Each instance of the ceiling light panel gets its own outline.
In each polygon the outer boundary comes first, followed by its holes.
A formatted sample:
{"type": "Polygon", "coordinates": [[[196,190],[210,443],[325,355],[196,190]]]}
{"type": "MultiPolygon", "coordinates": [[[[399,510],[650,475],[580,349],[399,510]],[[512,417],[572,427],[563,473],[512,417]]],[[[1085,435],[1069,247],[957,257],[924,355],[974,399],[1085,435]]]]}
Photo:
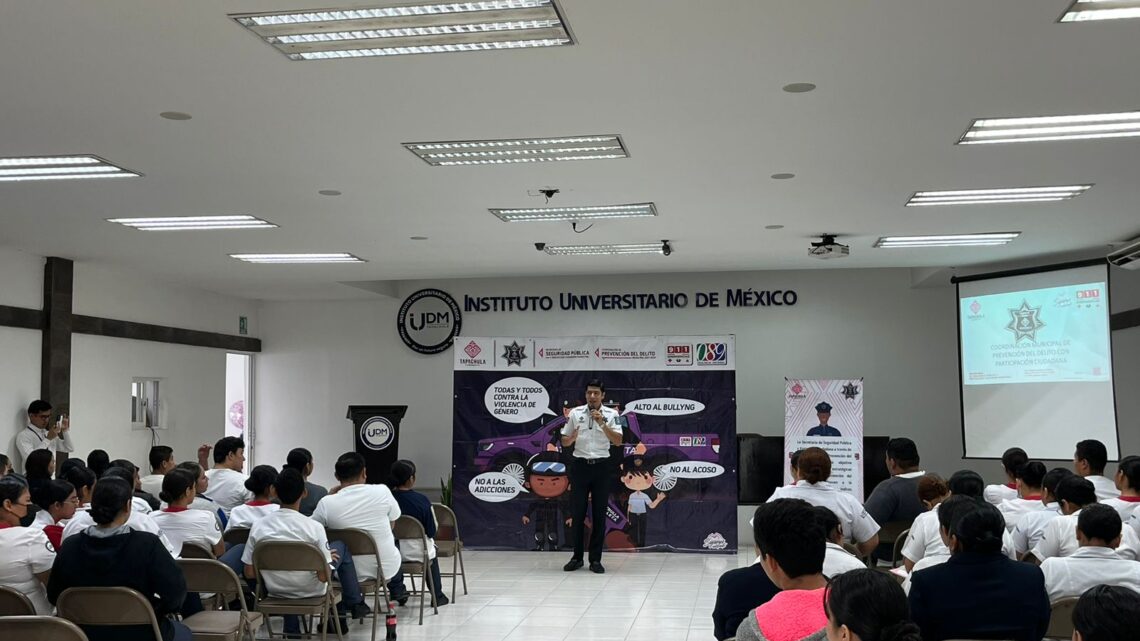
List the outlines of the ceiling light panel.
{"type": "Polygon", "coordinates": [[[1018,142],[1073,140],[1130,137],[1140,136],[1140,112],[1122,112],[1117,113],[1071,115],[1067,116],[1021,117],[976,120],[960,140],[958,144],[988,144],[1018,142]]]}
{"type": "Polygon", "coordinates": [[[594,245],[546,246],[544,250],[548,255],[565,256],[586,256],[609,255],[642,254],[663,254],[663,243],[659,241],[654,243],[626,244],[594,245]]]}
{"type": "Polygon", "coordinates": [[[573,43],[572,36],[555,0],[486,0],[477,2],[431,3],[413,3],[389,6],[301,11],[282,13],[230,14],[230,17],[293,60],[312,60],[565,46],[573,43]]]}
{"type": "Polygon", "coordinates": [[[555,138],[515,139],[463,141],[403,143],[404,147],[429,164],[435,166],[450,166],[527,163],[574,160],[591,160],[629,158],[628,151],[619,135],[593,135],[555,138]]]}
{"type": "Polygon", "coordinates": [[[124,218],[108,219],[108,222],[116,223],[144,231],[192,231],[215,230],[252,229],[270,229],[278,227],[276,225],[249,215],[224,215],[218,216],[149,217],[139,218],[124,218]]]}
{"type": "Polygon", "coordinates": [[[117,166],[99,157],[90,155],[75,155],[71,156],[45,156],[0,158],[0,182],[40,180],[65,180],[107,178],[137,177],[141,174],[117,166]]]}
{"type": "Polygon", "coordinates": [[[909,207],[960,205],[1053,202],[1071,199],[1082,194],[1092,187],[1092,184],[1082,185],[1013,188],[1006,188],[916,192],[905,204],[909,207]]]}
{"type": "Polygon", "coordinates": [[[1134,0],[1075,0],[1058,21],[1066,22],[1098,21],[1140,18],[1140,1],[1134,0]]]}
{"type": "Polygon", "coordinates": [[[891,236],[879,238],[873,246],[877,248],[937,247],[992,246],[1007,244],[1019,236],[1021,232],[1003,232],[994,233],[915,236],[891,236]]]}
{"type": "Polygon", "coordinates": [[[295,254],[231,254],[230,257],[245,262],[263,264],[304,264],[327,263],[362,263],[367,262],[349,253],[299,253],[295,254]]]}
{"type": "Polygon", "coordinates": [[[654,203],[601,206],[509,209],[489,209],[490,212],[505,222],[574,222],[601,219],[639,218],[657,216],[654,203]]]}

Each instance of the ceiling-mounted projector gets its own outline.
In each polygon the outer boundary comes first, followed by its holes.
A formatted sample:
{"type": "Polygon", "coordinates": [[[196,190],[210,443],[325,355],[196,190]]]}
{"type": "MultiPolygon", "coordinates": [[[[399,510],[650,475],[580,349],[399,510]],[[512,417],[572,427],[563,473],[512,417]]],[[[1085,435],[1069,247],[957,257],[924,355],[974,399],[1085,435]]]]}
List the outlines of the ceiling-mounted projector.
{"type": "Polygon", "coordinates": [[[1126,269],[1135,270],[1140,269],[1140,241],[1132,242],[1114,251],[1107,256],[1107,260],[1112,264],[1126,269]]]}
{"type": "Polygon", "coordinates": [[[834,235],[828,234],[822,234],[820,242],[812,242],[809,248],[809,256],[821,259],[825,259],[841,258],[849,256],[850,252],[849,246],[837,243],[834,235]]]}

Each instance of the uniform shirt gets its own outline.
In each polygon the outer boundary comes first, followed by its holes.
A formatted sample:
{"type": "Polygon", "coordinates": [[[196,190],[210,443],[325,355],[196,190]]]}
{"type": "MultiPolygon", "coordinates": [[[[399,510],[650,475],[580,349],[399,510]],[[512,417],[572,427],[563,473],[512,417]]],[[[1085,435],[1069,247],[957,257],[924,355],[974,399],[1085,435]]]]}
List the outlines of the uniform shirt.
{"type": "MultiPolygon", "coordinates": [[[[376,543],[385,580],[390,579],[399,572],[402,558],[393,535],[391,523],[401,516],[401,510],[392,493],[387,486],[361,483],[342,488],[335,494],[330,494],[321,499],[312,516],[314,522],[331,529],[355,528],[369,532],[376,543]]],[[[377,566],[375,558],[370,556],[362,556],[353,558],[360,580],[377,579],[377,566]]]]}
{"type": "Polygon", "coordinates": [[[998,507],[1001,512],[1006,524],[1006,529],[1011,532],[1014,531],[1018,523],[1026,514],[1039,511],[1045,509],[1040,496],[1032,496],[1025,498],[1020,498],[1008,499],[1002,502],[998,507]]]}
{"type": "Polygon", "coordinates": [[[1124,496],[1117,497],[1098,501],[1102,504],[1108,505],[1116,509],[1124,523],[1128,524],[1133,515],[1140,506],[1140,497],[1124,496]]]}
{"type": "Polygon", "coordinates": [[[150,515],[176,550],[180,553],[185,543],[193,543],[210,550],[222,540],[222,534],[217,519],[211,513],[200,510],[194,510],[183,507],[169,507],[150,515]]]}
{"type": "MultiPolygon", "coordinates": [[[[920,514],[912,525],[910,532],[902,550],[903,556],[916,563],[926,557],[943,555],[949,556],[950,552],[941,538],[937,509],[920,514]]],[[[1014,540],[1008,531],[1003,531],[1003,538],[1002,553],[1012,559],[1016,559],[1014,540]]]]}
{"type": "Polygon", "coordinates": [[[1111,479],[1101,475],[1092,475],[1083,478],[1093,483],[1098,501],[1102,501],[1112,498],[1119,498],[1120,492],[1116,487],[1115,482],[1111,479]]]}
{"type": "Polygon", "coordinates": [[[153,511],[149,503],[144,499],[137,496],[132,496],[132,512],[136,512],[144,515],[149,514],[153,511]]]}
{"type": "MultiPolygon", "coordinates": [[[[325,531],[319,523],[291,509],[281,509],[254,523],[250,530],[249,537],[242,555],[242,563],[253,566],[253,552],[259,542],[266,541],[284,541],[309,543],[315,545],[324,555],[326,562],[331,563],[332,559],[325,531]]],[[[315,572],[285,571],[262,572],[268,594],[275,597],[292,598],[306,598],[324,595],[329,584],[318,580],[315,572]]]]}
{"type": "MultiPolygon", "coordinates": [[[[177,557],[179,552],[166,537],[150,515],[142,514],[132,510],[126,523],[132,530],[148,532],[157,536],[171,555],[177,557]]],[[[78,534],[84,531],[95,523],[89,512],[85,508],[76,511],[74,516],[63,529],[61,540],[65,540],[71,536],[78,534]]]]}
{"type": "MultiPolygon", "coordinates": [[[[1046,525],[1042,539],[1032,550],[1032,554],[1042,561],[1054,557],[1067,557],[1073,555],[1080,547],[1077,537],[1077,525],[1080,509],[1070,515],[1062,515],[1053,519],[1046,525]]],[[[1122,528],[1120,545],[1115,552],[1122,558],[1135,561],[1140,553],[1140,539],[1132,528],[1122,528]]]]}
{"type": "Polygon", "coordinates": [[[15,527],[0,523],[0,584],[14,589],[27,596],[34,606],[36,615],[50,616],[54,611],[47,597],[45,587],[35,575],[50,570],[55,560],[56,553],[43,531],[32,527],[15,527]]]}
{"type": "Polygon", "coordinates": [[[996,484],[987,486],[984,490],[983,495],[985,501],[995,506],[1000,506],[1003,501],[1017,498],[1018,494],[1016,486],[1011,486],[1007,484],[996,484]]]}
{"type": "Polygon", "coordinates": [[[159,474],[151,474],[141,477],[140,480],[142,491],[157,497],[161,494],[163,482],[165,478],[165,475],[159,474]]]}
{"type": "Polygon", "coordinates": [[[785,498],[797,498],[807,501],[810,505],[826,507],[838,517],[843,532],[848,541],[859,543],[866,542],[878,533],[880,527],[867,512],[859,501],[849,494],[840,491],[833,485],[824,480],[814,485],[803,479],[794,485],[777,488],[767,502],[785,498]]]}
{"type": "Polygon", "coordinates": [[[64,432],[55,439],[47,439],[47,431],[36,427],[29,423],[18,434],[15,440],[16,446],[20,454],[19,459],[13,463],[22,467],[28,456],[34,450],[45,449],[54,453],[63,452],[67,453],[75,451],[70,436],[70,431],[64,432]]]}
{"type": "Polygon", "coordinates": [[[1080,597],[1086,590],[1101,584],[1124,587],[1140,594],[1140,562],[1122,559],[1113,549],[1099,546],[1084,546],[1069,556],[1049,558],[1042,563],[1041,568],[1045,578],[1045,586],[1051,602],[1068,597],[1080,597]]]}
{"type": "Polygon", "coordinates": [[[47,526],[55,523],[54,519],[47,510],[41,510],[37,512],[33,521],[29,526],[37,529],[42,530],[47,526]]]}
{"type": "Polygon", "coordinates": [[[1018,560],[1035,547],[1041,540],[1044,534],[1044,530],[1049,521],[1061,515],[1059,503],[1054,502],[1043,505],[1043,510],[1026,513],[1018,521],[1012,534],[1015,552],[1018,560]]]}
{"type": "Polygon", "coordinates": [[[854,570],[867,569],[867,565],[854,556],[841,546],[829,541],[827,541],[822,573],[826,578],[831,579],[840,574],[854,570]]]}
{"type": "Polygon", "coordinates": [[[236,506],[230,511],[226,528],[226,532],[235,528],[251,528],[254,523],[271,514],[279,510],[280,505],[263,501],[251,501],[243,505],[236,506]]]}
{"type": "Polygon", "coordinates": [[[246,475],[227,468],[214,468],[204,472],[209,480],[207,491],[204,494],[221,508],[227,516],[234,507],[241,505],[253,499],[253,493],[245,488],[246,475]]]}
{"type": "MultiPolygon", "coordinates": [[[[576,427],[578,436],[575,442],[573,456],[578,458],[593,459],[607,458],[610,453],[610,443],[601,426],[591,417],[588,405],[582,405],[572,409],[568,415],[566,423],[561,430],[562,435],[568,437],[574,434],[576,427]]],[[[611,430],[621,433],[621,426],[617,424],[618,412],[612,408],[601,406],[600,410],[605,420],[605,426],[611,430]]]]}

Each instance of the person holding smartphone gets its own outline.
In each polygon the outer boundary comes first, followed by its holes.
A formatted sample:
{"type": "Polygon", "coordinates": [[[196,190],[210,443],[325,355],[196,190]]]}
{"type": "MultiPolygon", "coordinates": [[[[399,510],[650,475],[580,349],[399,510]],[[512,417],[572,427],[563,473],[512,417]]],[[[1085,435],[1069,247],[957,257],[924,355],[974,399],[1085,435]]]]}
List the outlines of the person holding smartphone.
{"type": "Polygon", "coordinates": [[[62,414],[53,420],[53,407],[45,400],[35,400],[27,408],[28,423],[16,438],[16,445],[20,454],[19,463],[25,461],[30,453],[36,450],[44,449],[56,454],[73,452],[74,448],[70,436],[70,418],[62,414]]]}
{"type": "Polygon", "coordinates": [[[574,446],[570,469],[571,490],[573,555],[570,561],[562,568],[566,571],[575,571],[583,566],[584,522],[589,501],[592,524],[588,555],[590,571],[600,574],[605,572],[601,559],[606,527],[606,508],[609,497],[610,467],[609,460],[611,446],[620,446],[622,442],[622,429],[618,421],[618,411],[603,405],[605,394],[604,384],[599,379],[591,379],[586,386],[586,405],[576,407],[570,411],[561,432],[562,447],[574,446]]]}

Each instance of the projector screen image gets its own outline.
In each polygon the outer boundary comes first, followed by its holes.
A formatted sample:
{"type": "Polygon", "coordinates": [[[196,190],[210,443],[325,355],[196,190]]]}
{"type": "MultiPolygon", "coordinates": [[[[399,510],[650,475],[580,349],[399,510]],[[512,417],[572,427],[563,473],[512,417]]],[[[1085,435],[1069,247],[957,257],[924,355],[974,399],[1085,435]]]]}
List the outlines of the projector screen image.
{"type": "Polygon", "coordinates": [[[1091,438],[1104,442],[1112,459],[1118,458],[1109,320],[1108,276],[1105,264],[1086,267],[959,282],[958,316],[964,439],[966,457],[999,457],[1009,447],[1023,447],[1033,459],[1071,459],[1076,441],[1091,438]]]}

